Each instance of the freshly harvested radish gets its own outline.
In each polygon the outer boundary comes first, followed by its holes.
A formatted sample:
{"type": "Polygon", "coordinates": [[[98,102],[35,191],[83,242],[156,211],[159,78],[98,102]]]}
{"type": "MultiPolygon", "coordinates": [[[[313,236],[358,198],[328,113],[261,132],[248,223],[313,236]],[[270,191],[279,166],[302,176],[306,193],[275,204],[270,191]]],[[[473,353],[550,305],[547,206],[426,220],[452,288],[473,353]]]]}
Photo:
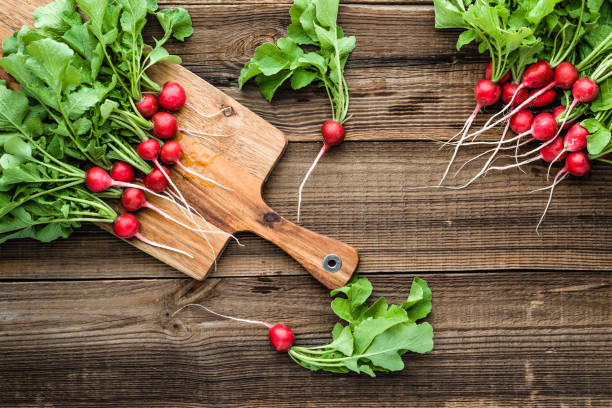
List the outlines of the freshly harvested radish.
{"type": "Polygon", "coordinates": [[[596,82],[589,78],[584,77],[580,78],[573,84],[572,89],[573,100],[568,109],[564,117],[564,119],[561,125],[562,129],[565,125],[567,119],[573,110],[577,103],[586,103],[591,102],[596,99],[599,93],[599,87],[596,82]]]}
{"type": "Polygon", "coordinates": [[[178,132],[178,125],[175,117],[167,112],[159,112],[152,116],[153,130],[153,135],[161,139],[166,140],[175,137],[178,132]]]}
{"type": "MultiPolygon", "coordinates": [[[[573,126],[568,131],[563,139],[563,146],[562,150],[558,154],[560,160],[569,152],[577,152],[582,150],[587,147],[587,138],[589,134],[588,130],[583,127],[578,123],[573,126]]],[[[553,163],[551,161],[551,164],[548,168],[547,175],[547,179],[551,169],[553,163]]]]}
{"type": "Polygon", "coordinates": [[[519,84],[508,82],[503,85],[502,90],[502,101],[507,105],[516,106],[521,105],[524,101],[528,99],[529,95],[529,90],[524,88],[518,90],[519,84]]]}
{"type": "Polygon", "coordinates": [[[113,180],[129,183],[133,182],[135,179],[135,175],[134,168],[129,164],[125,162],[121,161],[116,161],[110,171],[110,175],[113,180]]]}
{"type": "Polygon", "coordinates": [[[141,100],[137,103],[135,105],[139,113],[145,118],[151,118],[154,114],[158,112],[159,107],[158,102],[154,95],[150,94],[143,94],[141,100]]]}
{"type": "Polygon", "coordinates": [[[193,259],[192,255],[182,250],[164,245],[150,240],[144,237],[140,233],[140,225],[135,216],[129,213],[118,216],[113,225],[113,232],[119,237],[123,239],[135,238],[149,245],[179,253],[193,259]]]}
{"type": "MultiPolygon", "coordinates": [[[[536,97],[532,102],[531,106],[538,108],[544,107],[550,105],[555,99],[557,94],[554,89],[550,89],[536,97]]],[[[533,90],[530,94],[530,96],[534,94],[539,92],[541,90],[533,90]]]]}
{"type": "Polygon", "coordinates": [[[181,85],[176,82],[169,81],[164,84],[160,93],[157,100],[160,106],[164,109],[171,111],[176,111],[185,105],[186,99],[186,94],[184,89],[181,85]]]}
{"type": "Polygon", "coordinates": [[[168,169],[162,165],[163,171],[159,168],[155,168],[148,174],[144,177],[143,181],[146,187],[152,191],[159,193],[163,192],[167,188],[169,184],[168,178],[170,177],[170,173],[168,169]]]}
{"type": "Polygon", "coordinates": [[[322,126],[321,131],[324,140],[324,144],[311,166],[308,170],[298,190],[298,198],[297,221],[300,222],[302,195],[303,189],[309,177],[321,158],[330,147],[338,146],[344,141],[345,135],[345,128],[341,123],[334,121],[326,121],[322,126]]]}
{"type": "Polygon", "coordinates": [[[161,145],[157,140],[153,139],[147,139],[140,143],[137,147],[137,152],[140,157],[148,161],[152,161],[157,159],[161,151],[161,145]]]}
{"type": "Polygon", "coordinates": [[[268,329],[268,333],[270,344],[278,351],[287,351],[293,345],[295,338],[291,329],[283,324],[278,324],[272,325],[262,321],[238,318],[218,313],[200,304],[187,304],[176,311],[171,315],[173,317],[186,308],[193,306],[198,307],[214,315],[227,319],[240,322],[260,325],[265,327],[268,329]]]}
{"type": "MultiPolygon", "coordinates": [[[[558,123],[559,121],[559,116],[565,112],[566,108],[565,106],[562,105],[556,106],[553,111],[553,115],[557,121],[558,123]]],[[[565,124],[565,125],[561,127],[563,130],[567,130],[573,126],[575,122],[570,122],[565,124]]]]}

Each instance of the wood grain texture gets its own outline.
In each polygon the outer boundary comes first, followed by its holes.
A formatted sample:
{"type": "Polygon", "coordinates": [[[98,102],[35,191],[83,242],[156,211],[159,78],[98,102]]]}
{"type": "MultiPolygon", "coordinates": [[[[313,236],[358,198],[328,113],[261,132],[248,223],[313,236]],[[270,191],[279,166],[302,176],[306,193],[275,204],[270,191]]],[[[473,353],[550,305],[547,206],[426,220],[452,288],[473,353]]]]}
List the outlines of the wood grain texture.
{"type": "MultiPolygon", "coordinates": [[[[433,312],[428,319],[435,329],[435,348],[431,354],[405,356],[406,370],[374,379],[363,376],[313,373],[296,366],[285,354],[272,351],[264,328],[227,321],[190,307],[174,317],[170,315],[182,305],[195,302],[232,315],[282,322],[294,328],[298,344],[312,345],[327,341],[334,322],[325,290],[308,278],[248,278],[193,280],[160,280],[26,283],[0,283],[0,348],[3,378],[0,382],[1,406],[67,406],[228,407],[233,406],[268,407],[324,406],[329,407],[546,407],[550,406],[601,407],[612,405],[610,386],[612,341],[611,319],[612,276],[608,273],[530,273],[434,274],[425,276],[434,292],[433,312]]],[[[377,296],[386,296],[391,302],[400,302],[408,295],[411,275],[370,275],[377,296]]]]}
{"type": "MultiPolygon", "coordinates": [[[[541,164],[525,167],[527,174],[516,171],[489,174],[466,190],[411,190],[411,187],[436,184],[451,152],[438,151],[431,142],[346,143],[330,151],[313,174],[304,191],[303,222],[305,226],[354,245],[361,255],[360,270],[367,273],[387,272],[521,269],[576,270],[610,270],[612,266],[612,199],[609,193],[612,171],[608,166],[594,165],[594,174],[584,179],[570,178],[556,189],[551,207],[538,236],[535,227],[548,197],[544,192],[529,194],[531,190],[545,186],[545,166],[541,164]]],[[[130,248],[115,238],[90,228],[75,234],[68,240],[47,244],[25,241],[9,242],[0,246],[0,275],[6,279],[125,277],[145,277],[178,276],[173,270],[130,248]]],[[[252,235],[240,234],[244,248],[230,243],[213,276],[293,275],[305,273],[298,264],[271,245],[252,235]]],[[[298,183],[321,145],[313,143],[293,143],[264,188],[264,199],[284,217],[295,220],[298,183]]],[[[459,160],[469,158],[479,150],[471,149],[461,154],[459,160]]],[[[474,168],[465,174],[474,174],[474,168]]]]}

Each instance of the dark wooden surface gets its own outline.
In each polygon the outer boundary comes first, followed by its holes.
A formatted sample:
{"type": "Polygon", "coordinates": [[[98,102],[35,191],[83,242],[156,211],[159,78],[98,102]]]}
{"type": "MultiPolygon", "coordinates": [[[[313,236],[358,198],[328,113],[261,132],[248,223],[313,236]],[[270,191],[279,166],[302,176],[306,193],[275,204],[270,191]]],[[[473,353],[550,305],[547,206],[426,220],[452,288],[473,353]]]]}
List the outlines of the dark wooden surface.
{"type": "MultiPolygon", "coordinates": [[[[306,371],[269,347],[265,330],[221,320],[198,310],[187,310],[172,318],[171,313],[188,302],[202,303],[225,313],[289,324],[303,345],[327,341],[333,322],[327,291],[285,254],[255,236],[243,235],[244,249],[231,244],[217,268],[205,282],[193,281],[93,226],[85,228],[69,239],[46,245],[26,240],[0,245],[0,402],[1,406],[288,407],[607,407],[612,405],[612,307],[612,199],[610,193],[612,170],[596,165],[592,176],[561,185],[539,236],[533,230],[545,203],[545,194],[527,192],[545,185],[545,167],[540,164],[504,174],[491,174],[464,191],[414,190],[410,187],[435,183],[450,153],[438,150],[429,138],[443,139],[454,133],[472,109],[471,87],[487,64],[472,48],[458,54],[454,48],[456,33],[434,31],[432,9],[426,1],[359,1],[341,8],[340,20],[347,33],[358,33],[358,45],[347,69],[354,116],[349,127],[348,142],[325,157],[305,189],[304,226],[354,245],[361,253],[360,272],[374,283],[375,293],[399,302],[406,297],[414,274],[427,279],[434,292],[434,311],[429,319],[435,330],[435,351],[424,356],[407,355],[405,371],[373,379],[353,375],[339,376],[306,371]]],[[[284,89],[273,104],[266,103],[252,85],[242,93],[235,88],[239,70],[258,44],[281,35],[288,21],[288,1],[159,1],[165,6],[189,5],[197,34],[184,45],[172,45],[187,67],[285,131],[292,143],[264,188],[264,199],[282,215],[294,220],[297,184],[320,146],[318,128],[329,116],[327,101],[316,88],[297,93],[284,89]]],[[[8,19],[0,25],[15,28],[8,19]]],[[[463,159],[477,151],[466,150],[463,159]]]]}

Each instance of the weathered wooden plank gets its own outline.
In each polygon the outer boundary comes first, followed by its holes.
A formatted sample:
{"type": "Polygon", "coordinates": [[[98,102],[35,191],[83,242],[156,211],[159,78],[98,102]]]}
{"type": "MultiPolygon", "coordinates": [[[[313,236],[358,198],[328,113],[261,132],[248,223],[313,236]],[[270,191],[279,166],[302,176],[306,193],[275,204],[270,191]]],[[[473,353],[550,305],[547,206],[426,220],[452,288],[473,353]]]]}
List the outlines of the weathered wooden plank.
{"type": "MultiPolygon", "coordinates": [[[[471,47],[460,53],[454,49],[458,32],[434,29],[433,7],[418,6],[342,5],[339,20],[346,33],[357,35],[357,47],[350,59],[346,74],[351,90],[351,112],[354,116],[347,126],[347,139],[352,140],[421,140],[432,137],[444,139],[455,133],[474,108],[473,85],[482,77],[485,65],[484,60],[471,47]]],[[[243,93],[237,89],[237,78],[243,65],[251,56],[258,45],[284,35],[290,20],[287,4],[227,4],[221,5],[200,5],[188,7],[193,19],[195,30],[194,36],[184,43],[173,42],[168,46],[172,52],[182,56],[184,65],[281,129],[293,141],[320,140],[320,125],[331,116],[329,103],[323,91],[314,87],[295,92],[285,86],[271,104],[264,100],[254,84],[248,84],[243,93]]],[[[29,11],[22,9],[2,23],[13,29],[20,27],[23,20],[19,15],[29,11]]],[[[149,34],[159,36],[156,22],[152,22],[149,34]]]]}
{"type": "MultiPolygon", "coordinates": [[[[439,151],[432,142],[346,143],[329,152],[313,175],[304,192],[303,215],[304,226],[354,246],[361,254],[360,270],[364,272],[438,271],[515,269],[590,270],[610,270],[612,266],[612,220],[609,212],[612,202],[608,189],[612,181],[612,168],[595,164],[593,175],[584,179],[572,179],[558,186],[548,216],[537,235],[535,227],[547,199],[546,193],[527,193],[532,190],[546,185],[544,164],[536,164],[525,167],[527,174],[514,171],[491,174],[464,190],[410,190],[411,187],[436,184],[450,155],[449,151],[439,151]]],[[[68,240],[47,244],[25,241],[8,242],[0,246],[0,277],[7,279],[126,277],[177,277],[176,272],[113,237],[92,227],[76,234],[68,240]]],[[[231,243],[212,276],[243,276],[305,273],[300,266],[279,250],[251,235],[241,235],[245,248],[231,243]]],[[[290,144],[288,151],[264,188],[264,199],[282,215],[295,220],[298,183],[320,145],[312,143],[290,144]]],[[[466,150],[461,159],[476,153],[476,149],[466,150]]],[[[467,174],[475,174],[474,167],[467,174]]]]}
{"type": "MultiPolygon", "coordinates": [[[[211,279],[199,283],[188,279],[123,281],[10,283],[0,283],[0,352],[2,356],[0,391],[3,406],[174,406],[256,407],[339,406],[388,407],[407,406],[506,407],[527,406],[608,406],[612,404],[611,317],[612,275],[608,273],[548,273],[434,274],[425,276],[434,292],[434,311],[428,320],[435,328],[435,349],[431,354],[406,356],[406,370],[374,379],[353,375],[341,376],[310,372],[295,365],[284,353],[276,353],[269,347],[265,328],[225,321],[193,308],[171,318],[172,313],[186,303],[197,302],[232,315],[287,323],[295,330],[298,344],[309,345],[327,341],[334,321],[325,289],[308,277],[211,279]]],[[[407,296],[411,277],[404,275],[370,275],[377,296],[384,295],[392,302],[400,302],[407,296]]]]}

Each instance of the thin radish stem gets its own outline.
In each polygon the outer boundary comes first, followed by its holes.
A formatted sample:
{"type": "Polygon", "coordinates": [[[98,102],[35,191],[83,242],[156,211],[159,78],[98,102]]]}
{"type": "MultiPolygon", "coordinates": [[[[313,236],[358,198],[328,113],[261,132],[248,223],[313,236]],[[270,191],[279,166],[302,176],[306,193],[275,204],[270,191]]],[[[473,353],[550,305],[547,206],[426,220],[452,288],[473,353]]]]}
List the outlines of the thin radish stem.
{"type": "MultiPolygon", "coordinates": [[[[531,134],[531,129],[527,131],[515,136],[512,138],[504,141],[503,144],[509,144],[522,138],[527,135],[531,134]]],[[[486,145],[497,145],[501,142],[498,141],[494,141],[496,142],[469,142],[463,143],[463,146],[486,145]]],[[[509,121],[508,121],[505,129],[507,129],[503,132],[506,133],[509,126],[509,121]]]]}
{"type": "Polygon", "coordinates": [[[536,231],[539,235],[538,229],[544,219],[552,200],[554,189],[558,183],[562,181],[563,180],[558,180],[560,175],[561,175],[567,172],[567,168],[564,167],[564,168],[559,171],[555,177],[551,186],[550,191],[549,197],[545,208],[543,213],[536,227],[536,231]]]}
{"type": "Polygon", "coordinates": [[[205,118],[212,118],[222,113],[223,113],[227,116],[231,116],[233,112],[233,108],[231,106],[225,107],[215,113],[211,114],[205,114],[203,113],[194,106],[191,104],[187,102],[185,105],[199,115],[205,118]]]}
{"type": "MultiPolygon", "coordinates": [[[[490,153],[496,149],[494,148],[486,151],[471,159],[466,161],[459,169],[455,174],[455,178],[461,170],[467,165],[473,161],[485,155],[490,153]]],[[[536,139],[531,138],[523,142],[520,142],[520,140],[517,140],[517,146],[521,146],[531,142],[532,141],[536,139]]],[[[500,150],[506,150],[513,149],[516,147],[512,146],[505,146],[500,148],[500,150]]]]}
{"type": "MultiPolygon", "coordinates": [[[[442,145],[440,146],[439,150],[441,150],[446,146],[450,144],[454,144],[452,142],[457,136],[461,135],[464,131],[467,125],[467,122],[464,122],[463,126],[460,131],[459,131],[445,142],[441,142],[442,145]]],[[[436,140],[434,139],[432,138],[432,140],[436,140]]]]}
{"type": "Polygon", "coordinates": [[[205,139],[208,137],[229,137],[233,135],[230,135],[216,134],[198,131],[191,130],[182,128],[179,128],[178,131],[198,138],[205,139]]]}
{"type": "Polygon", "coordinates": [[[525,86],[521,83],[517,88],[512,97],[510,102],[503,107],[502,108],[502,109],[495,114],[490,117],[485,124],[484,127],[486,127],[490,125],[494,118],[498,116],[504,112],[508,109],[512,107],[512,104],[516,97],[520,90],[521,91],[524,87],[525,86]]]}
{"type": "Polygon", "coordinates": [[[533,157],[529,159],[516,164],[503,166],[499,166],[489,167],[486,172],[490,171],[491,170],[499,170],[501,171],[506,170],[530,163],[534,162],[540,159],[539,153],[538,155],[533,157]]]}
{"type": "Polygon", "coordinates": [[[163,249],[164,249],[178,253],[179,253],[193,259],[192,255],[182,250],[168,246],[155,242],[152,241],[144,237],[139,233],[137,233],[134,237],[146,244],[163,249]]]}
{"type": "Polygon", "coordinates": [[[563,148],[560,152],[550,163],[547,170],[547,178],[546,176],[547,182],[549,179],[550,171],[554,163],[556,163],[565,152],[566,154],[566,150],[564,149],[563,148]]]}
{"type": "Polygon", "coordinates": [[[262,321],[246,319],[238,318],[218,313],[200,304],[190,303],[180,308],[170,316],[173,317],[180,312],[186,308],[191,306],[195,306],[200,308],[214,315],[227,319],[240,322],[262,325],[269,329],[273,326],[268,323],[262,321]]]}
{"type": "Polygon", "coordinates": [[[455,148],[453,154],[449,163],[438,185],[441,186],[444,181],[445,180],[456,157],[459,149],[461,145],[466,138],[467,133],[468,133],[472,123],[482,107],[480,104],[477,104],[472,114],[466,122],[466,127],[462,136],[455,148]]]}
{"type": "Polygon", "coordinates": [[[297,221],[299,224],[301,212],[302,192],[305,185],[312,172],[318,163],[321,158],[329,148],[330,145],[324,144],[315,159],[311,166],[308,170],[299,188],[298,193],[297,221]]]}
{"type": "Polygon", "coordinates": [[[510,112],[492,124],[488,125],[473,133],[468,136],[470,137],[475,137],[493,128],[499,124],[510,118],[515,114],[520,111],[527,106],[535,99],[542,94],[555,86],[557,82],[553,81],[551,83],[538,91],[532,95],[521,104],[515,108],[510,112]]]}
{"type": "Polygon", "coordinates": [[[233,191],[233,189],[226,187],[223,185],[210,178],[204,176],[188,168],[179,161],[178,160],[175,164],[182,170],[187,173],[200,178],[205,181],[212,183],[224,189],[229,191],[233,191]]]}

